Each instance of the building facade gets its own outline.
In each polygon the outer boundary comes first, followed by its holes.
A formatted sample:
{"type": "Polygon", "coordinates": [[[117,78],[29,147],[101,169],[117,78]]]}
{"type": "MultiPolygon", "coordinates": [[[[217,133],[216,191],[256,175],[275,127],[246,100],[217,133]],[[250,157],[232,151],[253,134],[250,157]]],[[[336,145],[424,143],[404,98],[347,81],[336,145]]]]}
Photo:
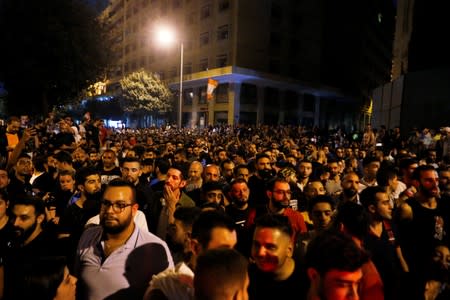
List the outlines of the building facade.
{"type": "MultiPolygon", "coordinates": [[[[157,73],[174,90],[179,92],[180,70],[182,66],[182,106],[182,125],[197,126],[221,123],[234,125],[239,123],[296,124],[331,127],[354,127],[359,113],[359,99],[351,93],[344,95],[339,85],[325,75],[338,73],[326,73],[324,63],[332,65],[330,58],[341,59],[332,55],[332,49],[326,49],[324,37],[332,35],[333,26],[324,22],[326,1],[271,0],[112,0],[101,16],[107,21],[114,44],[114,68],[109,77],[111,90],[122,76],[141,69],[157,73]],[[155,40],[157,29],[162,26],[169,26],[176,30],[177,42],[170,47],[164,47],[155,40]],[[213,100],[206,102],[206,84],[209,77],[219,82],[213,100]],[[182,43],[184,51],[179,51],[182,43]]],[[[342,70],[340,78],[345,78],[346,70],[342,70]]],[[[352,76],[359,78],[353,71],[352,76]]]]}

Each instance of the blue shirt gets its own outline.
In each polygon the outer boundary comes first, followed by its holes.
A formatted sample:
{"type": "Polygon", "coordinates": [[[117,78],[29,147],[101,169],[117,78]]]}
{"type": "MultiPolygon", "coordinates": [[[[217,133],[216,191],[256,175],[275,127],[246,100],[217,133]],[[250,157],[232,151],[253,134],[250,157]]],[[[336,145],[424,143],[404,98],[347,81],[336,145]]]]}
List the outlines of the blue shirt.
{"type": "Polygon", "coordinates": [[[104,254],[103,229],[100,225],[86,229],[83,234],[78,245],[76,261],[75,262],[75,273],[79,280],[77,286],[78,299],[85,299],[98,300],[110,297],[114,299],[118,298],[141,299],[153,275],[163,271],[167,268],[174,266],[173,260],[168,247],[165,242],[150,232],[146,232],[135,226],[134,231],[126,243],[114,251],[106,258],[104,254]]]}

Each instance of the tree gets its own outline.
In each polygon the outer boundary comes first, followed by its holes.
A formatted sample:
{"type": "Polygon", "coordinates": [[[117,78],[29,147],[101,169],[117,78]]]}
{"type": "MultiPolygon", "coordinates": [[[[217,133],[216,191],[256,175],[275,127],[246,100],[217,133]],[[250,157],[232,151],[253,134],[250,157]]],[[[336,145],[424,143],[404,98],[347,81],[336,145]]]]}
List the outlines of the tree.
{"type": "Polygon", "coordinates": [[[46,113],[53,106],[69,102],[75,98],[80,91],[104,76],[109,54],[110,47],[105,44],[105,32],[92,9],[83,0],[43,0],[39,1],[19,0],[0,0],[0,34],[2,46],[0,50],[0,81],[5,82],[5,88],[8,92],[8,106],[10,113],[18,114],[25,110],[30,114],[37,114],[46,113]]]}
{"type": "Polygon", "coordinates": [[[157,75],[142,70],[140,71],[134,72],[126,76],[120,80],[121,90],[122,88],[123,108],[125,112],[133,112],[141,116],[148,114],[152,115],[153,117],[158,113],[167,112],[173,109],[173,95],[167,86],[159,79],[157,75]]]}

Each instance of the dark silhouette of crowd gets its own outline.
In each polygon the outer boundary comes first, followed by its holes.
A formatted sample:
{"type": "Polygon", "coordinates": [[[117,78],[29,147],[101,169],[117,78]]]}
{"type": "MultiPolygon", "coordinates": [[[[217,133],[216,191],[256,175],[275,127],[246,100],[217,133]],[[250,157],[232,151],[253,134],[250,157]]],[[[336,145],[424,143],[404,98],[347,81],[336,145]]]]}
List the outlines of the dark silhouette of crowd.
{"type": "Polygon", "coordinates": [[[45,119],[33,119],[26,115],[9,117],[0,130],[0,299],[29,299],[30,295],[45,295],[49,299],[207,299],[268,299],[273,297],[306,299],[449,299],[450,163],[450,127],[413,129],[409,132],[367,125],[361,133],[288,125],[221,125],[202,128],[179,128],[172,126],[141,128],[108,128],[103,120],[93,118],[87,112],[79,123],[69,114],[49,113],[45,119]],[[210,274],[216,275],[222,282],[213,281],[210,274]]]}

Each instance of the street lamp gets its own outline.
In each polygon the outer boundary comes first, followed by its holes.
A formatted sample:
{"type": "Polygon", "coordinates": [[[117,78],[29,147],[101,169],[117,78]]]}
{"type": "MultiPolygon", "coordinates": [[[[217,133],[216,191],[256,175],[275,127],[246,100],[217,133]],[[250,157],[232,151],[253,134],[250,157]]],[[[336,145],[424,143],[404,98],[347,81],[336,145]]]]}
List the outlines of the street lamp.
{"type": "MultiPolygon", "coordinates": [[[[181,129],[182,123],[182,110],[183,88],[183,67],[184,47],[183,43],[180,38],[179,40],[180,44],[180,68],[179,91],[179,97],[178,120],[178,128],[181,129]]],[[[160,43],[168,45],[168,44],[172,44],[176,42],[175,34],[174,31],[168,28],[163,27],[157,30],[157,39],[160,43]]]]}

